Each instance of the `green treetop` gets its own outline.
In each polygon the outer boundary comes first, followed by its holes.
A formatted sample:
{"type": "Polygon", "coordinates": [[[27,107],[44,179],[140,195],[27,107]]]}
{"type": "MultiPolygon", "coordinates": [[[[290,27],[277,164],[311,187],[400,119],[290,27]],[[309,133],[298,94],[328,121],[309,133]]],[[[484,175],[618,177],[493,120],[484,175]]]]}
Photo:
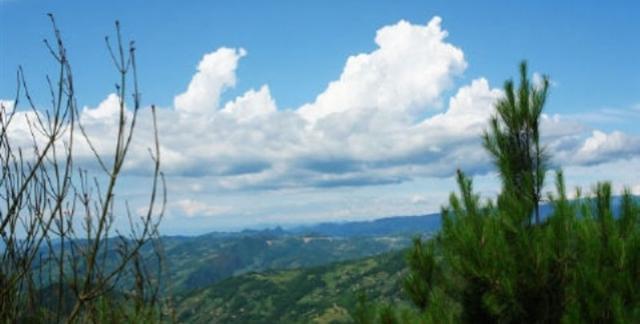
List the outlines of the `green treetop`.
{"type": "Polygon", "coordinates": [[[529,221],[534,210],[536,223],[540,223],[539,203],[548,161],[544,148],[540,144],[540,136],[539,129],[540,117],[547,97],[549,81],[545,75],[540,84],[531,83],[527,76],[527,64],[523,61],[520,65],[520,82],[519,89],[515,89],[513,80],[506,81],[504,87],[505,96],[496,103],[496,112],[490,121],[490,127],[483,135],[484,146],[492,157],[501,176],[502,190],[498,203],[504,207],[512,210],[513,217],[521,217],[529,221]],[[526,202],[520,203],[516,206],[505,206],[510,201],[526,202]]]}

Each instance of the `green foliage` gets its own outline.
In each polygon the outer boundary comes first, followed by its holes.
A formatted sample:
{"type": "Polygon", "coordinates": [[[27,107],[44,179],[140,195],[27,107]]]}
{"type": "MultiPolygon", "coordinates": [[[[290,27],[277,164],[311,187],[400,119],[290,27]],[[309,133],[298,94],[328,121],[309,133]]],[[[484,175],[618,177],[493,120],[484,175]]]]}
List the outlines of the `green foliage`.
{"type": "Polygon", "coordinates": [[[486,149],[491,155],[501,175],[503,189],[498,202],[503,208],[510,208],[510,216],[529,221],[532,212],[535,211],[536,223],[540,222],[538,204],[541,198],[541,192],[547,167],[548,158],[540,144],[539,121],[547,96],[549,82],[547,76],[543,77],[542,85],[536,85],[528,80],[526,62],[522,62],[520,66],[520,86],[516,91],[512,80],[506,81],[504,87],[505,97],[496,103],[496,115],[491,118],[489,130],[483,134],[483,142],[486,149]],[[515,201],[513,205],[508,204],[515,201]]]}
{"type": "Polygon", "coordinates": [[[404,288],[412,301],[420,310],[425,310],[429,304],[429,296],[434,284],[434,272],[436,269],[436,263],[434,254],[432,241],[424,243],[420,237],[414,238],[413,247],[409,252],[407,256],[410,272],[406,277],[404,281],[404,288]]]}
{"type": "Polygon", "coordinates": [[[496,104],[497,116],[491,119],[490,130],[483,136],[485,147],[494,158],[503,186],[496,205],[490,201],[483,203],[473,190],[472,181],[459,171],[457,175],[459,194],[451,194],[449,206],[442,210],[443,227],[440,233],[430,242],[416,241],[408,256],[409,273],[405,279],[405,291],[415,306],[409,310],[401,305],[378,313],[377,323],[389,318],[408,323],[440,323],[444,322],[487,323],[635,323],[640,322],[640,257],[640,206],[628,188],[623,192],[618,209],[613,207],[611,183],[597,183],[591,197],[583,198],[581,189],[576,190],[576,200],[568,199],[562,171],[556,173],[556,193],[547,195],[554,212],[543,221],[536,217],[536,225],[530,224],[531,214],[536,212],[545,175],[546,156],[539,143],[539,119],[547,92],[548,82],[545,78],[541,87],[535,88],[526,78],[526,65],[522,63],[520,88],[516,92],[511,81],[505,84],[505,97],[496,104]]]}
{"type": "Polygon", "coordinates": [[[442,259],[435,258],[431,252],[431,262],[413,262],[414,255],[423,250],[425,245],[415,245],[408,261],[411,274],[421,274],[408,276],[405,283],[413,282],[414,286],[405,290],[416,307],[413,312],[428,322],[442,322],[431,314],[452,314],[452,302],[461,311],[450,320],[457,322],[613,322],[626,323],[640,320],[640,248],[640,206],[627,189],[622,195],[619,216],[614,217],[610,183],[600,183],[594,188],[594,198],[568,201],[562,175],[558,171],[556,182],[557,194],[549,197],[554,208],[552,215],[539,226],[524,226],[508,216],[504,211],[489,204],[479,205],[477,195],[473,194],[470,180],[459,173],[460,196],[452,195],[449,208],[443,211],[443,228],[441,233],[430,245],[442,252],[442,259]],[[445,269],[448,275],[435,280],[435,275],[445,269]],[[439,302],[433,301],[436,291],[439,295],[439,302]],[[423,291],[422,296],[416,296],[416,291],[423,291]],[[431,290],[420,289],[431,285],[431,290]]]}
{"type": "Polygon", "coordinates": [[[375,314],[372,310],[366,294],[364,292],[360,291],[357,296],[357,303],[355,307],[353,314],[352,312],[352,317],[355,324],[370,324],[374,323],[374,318],[375,314]]]}

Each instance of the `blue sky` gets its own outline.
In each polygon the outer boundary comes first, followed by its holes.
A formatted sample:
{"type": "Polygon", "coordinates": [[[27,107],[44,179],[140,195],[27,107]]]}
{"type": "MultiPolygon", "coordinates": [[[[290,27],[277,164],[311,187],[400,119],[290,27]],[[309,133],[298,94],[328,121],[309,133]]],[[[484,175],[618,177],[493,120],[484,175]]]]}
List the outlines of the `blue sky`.
{"type": "MultiPolygon", "coordinates": [[[[13,99],[16,67],[22,64],[39,103],[44,104],[44,72],[54,69],[41,40],[51,34],[46,12],[54,12],[70,53],[80,105],[92,111],[96,128],[103,127],[100,106],[106,112],[116,76],[102,38],[113,31],[113,20],[121,20],[125,38],[137,40],[139,73],[145,106],[154,103],[164,108],[167,120],[200,114],[201,125],[168,128],[162,136],[166,143],[170,198],[173,204],[165,223],[166,231],[175,233],[328,220],[356,219],[437,211],[453,186],[451,171],[459,166],[475,173],[479,189],[489,196],[497,191],[497,182],[476,138],[505,79],[514,76],[519,60],[528,59],[532,72],[548,73],[554,81],[547,107],[548,143],[556,157],[554,162],[567,170],[569,184],[584,185],[603,179],[640,189],[640,40],[639,4],[634,1],[568,1],[564,2],[462,1],[330,1],[316,2],[282,1],[188,2],[111,1],[107,2],[10,0],[0,2],[0,99],[13,99]],[[189,92],[189,84],[195,84],[200,63],[205,94],[189,92]],[[212,142],[191,147],[194,138],[212,142]],[[375,42],[377,33],[384,28],[384,41],[375,42]],[[415,62],[415,77],[408,62],[415,62]]],[[[134,202],[143,197],[145,177],[133,166],[121,190],[134,202]]]]}

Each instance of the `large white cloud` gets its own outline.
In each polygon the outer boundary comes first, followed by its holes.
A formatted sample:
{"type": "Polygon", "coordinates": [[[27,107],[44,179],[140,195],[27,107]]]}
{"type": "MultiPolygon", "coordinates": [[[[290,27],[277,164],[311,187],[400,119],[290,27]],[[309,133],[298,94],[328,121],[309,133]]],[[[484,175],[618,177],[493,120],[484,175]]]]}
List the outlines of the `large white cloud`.
{"type": "Polygon", "coordinates": [[[420,110],[436,103],[443,91],[451,85],[452,79],[466,68],[463,52],[458,48],[444,41],[448,33],[441,29],[441,18],[435,17],[425,26],[411,24],[405,21],[401,21],[394,25],[384,27],[378,30],[375,41],[378,48],[370,53],[365,53],[349,57],[339,79],[330,83],[326,90],[318,96],[314,102],[302,106],[297,112],[307,120],[314,121],[334,113],[339,113],[351,110],[367,110],[369,114],[384,110],[387,118],[396,117],[405,118],[412,109],[420,110]]]}

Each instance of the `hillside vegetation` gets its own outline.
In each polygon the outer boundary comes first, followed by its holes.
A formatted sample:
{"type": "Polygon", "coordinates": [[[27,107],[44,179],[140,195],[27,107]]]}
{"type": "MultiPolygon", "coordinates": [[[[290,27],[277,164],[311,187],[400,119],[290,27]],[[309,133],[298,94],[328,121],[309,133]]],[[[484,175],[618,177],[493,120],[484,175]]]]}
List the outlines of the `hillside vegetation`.
{"type": "Polygon", "coordinates": [[[399,301],[401,296],[401,278],[405,273],[404,250],[384,255],[313,268],[271,271],[260,273],[250,273],[234,277],[196,291],[177,301],[178,318],[180,322],[191,323],[346,323],[353,322],[349,310],[356,306],[358,293],[363,292],[375,296],[380,301],[399,301]]]}
{"type": "Polygon", "coordinates": [[[410,243],[410,236],[369,236],[345,238],[346,237],[279,234],[267,232],[257,232],[222,236],[206,235],[190,238],[164,238],[166,291],[180,296],[193,290],[213,284],[230,277],[250,272],[255,272],[273,269],[288,269],[318,266],[340,261],[362,258],[408,247],[410,243]]]}

